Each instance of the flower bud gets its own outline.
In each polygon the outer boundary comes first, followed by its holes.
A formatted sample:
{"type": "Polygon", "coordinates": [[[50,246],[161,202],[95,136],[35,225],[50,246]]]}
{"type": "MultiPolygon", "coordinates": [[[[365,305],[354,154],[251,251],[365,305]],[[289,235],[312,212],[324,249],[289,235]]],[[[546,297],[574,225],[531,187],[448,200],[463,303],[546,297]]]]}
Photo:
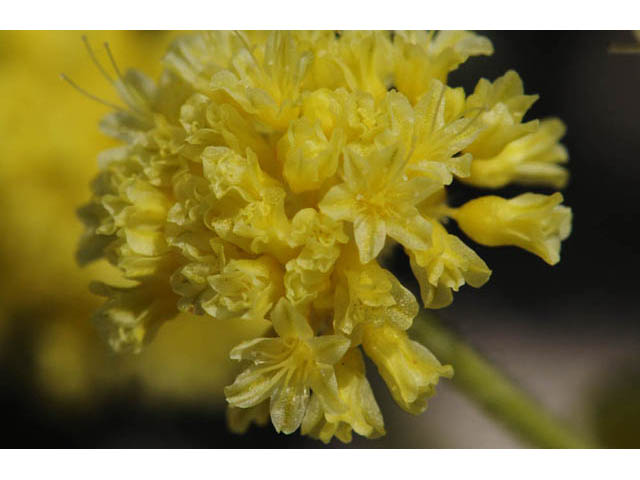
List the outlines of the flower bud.
{"type": "Polygon", "coordinates": [[[550,196],[530,193],[526,193],[510,199],[493,196],[485,196],[468,202],[458,209],[455,216],[461,229],[476,242],[488,246],[517,246],[537,255],[552,266],[560,260],[560,242],[570,236],[572,213],[570,208],[560,205],[563,200],[562,194],[556,193],[550,196]]]}

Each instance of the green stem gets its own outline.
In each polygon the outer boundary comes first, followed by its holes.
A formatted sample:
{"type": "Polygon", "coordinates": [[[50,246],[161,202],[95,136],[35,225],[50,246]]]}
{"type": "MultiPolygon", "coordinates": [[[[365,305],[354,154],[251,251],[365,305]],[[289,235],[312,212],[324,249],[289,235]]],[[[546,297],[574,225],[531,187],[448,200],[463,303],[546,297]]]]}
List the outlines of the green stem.
{"type": "Polygon", "coordinates": [[[411,332],[412,337],[430,349],[443,364],[450,364],[454,367],[455,373],[453,380],[455,386],[474,400],[493,417],[533,446],[544,448],[596,448],[592,443],[576,434],[550,415],[541,405],[518,387],[487,360],[453,333],[439,323],[433,314],[423,311],[415,320],[411,332]]]}

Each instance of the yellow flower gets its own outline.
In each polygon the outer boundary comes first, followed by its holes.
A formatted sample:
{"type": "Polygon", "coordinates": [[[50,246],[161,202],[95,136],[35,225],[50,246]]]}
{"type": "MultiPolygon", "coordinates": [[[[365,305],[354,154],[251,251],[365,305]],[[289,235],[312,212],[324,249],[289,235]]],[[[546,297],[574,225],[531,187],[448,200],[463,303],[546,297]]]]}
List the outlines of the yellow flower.
{"type": "Polygon", "coordinates": [[[471,56],[482,55],[491,55],[494,48],[488,39],[469,32],[442,31],[437,33],[420,31],[396,32],[393,44],[395,52],[392,59],[394,67],[394,81],[398,90],[402,92],[414,103],[418,100],[428,87],[432,78],[446,83],[448,73],[454,70],[471,56]]]}
{"type": "Polygon", "coordinates": [[[156,279],[152,278],[132,287],[112,287],[102,283],[97,283],[92,284],[93,293],[109,298],[94,314],[94,321],[98,328],[108,340],[111,347],[117,352],[140,351],[144,342],[148,342],[153,336],[162,322],[170,319],[177,315],[176,305],[176,298],[169,289],[164,295],[159,295],[159,287],[153,283],[156,279]]]}
{"type": "MultiPolygon", "coordinates": [[[[363,265],[356,261],[352,261],[340,267],[341,275],[336,284],[333,327],[347,336],[359,332],[356,327],[369,323],[382,323],[389,322],[403,330],[410,328],[414,317],[418,314],[419,307],[413,295],[397,279],[392,273],[380,267],[376,261],[363,265]]],[[[348,251],[345,255],[345,264],[349,256],[348,251]]]]}
{"type": "Polygon", "coordinates": [[[278,338],[260,338],[242,343],[231,351],[231,358],[237,360],[249,360],[254,364],[240,374],[234,383],[224,390],[230,405],[242,408],[255,407],[269,397],[271,417],[274,426],[278,432],[291,433],[299,427],[303,419],[312,392],[328,413],[335,414],[341,413],[345,408],[339,398],[334,366],[343,356],[351,344],[348,339],[339,335],[316,336],[304,317],[285,299],[281,299],[272,312],[271,321],[278,338]]]}
{"type": "Polygon", "coordinates": [[[204,216],[203,220],[208,227],[216,232],[219,237],[253,254],[268,253],[278,258],[286,258],[290,253],[287,236],[289,226],[284,204],[286,192],[281,184],[264,173],[254,152],[248,148],[244,157],[225,147],[209,146],[202,152],[201,159],[204,176],[210,183],[213,194],[202,201],[208,208],[201,212],[204,216]]]}
{"type": "Polygon", "coordinates": [[[326,412],[316,396],[312,397],[304,417],[300,432],[328,443],[334,435],[344,442],[350,442],[352,438],[352,430],[368,438],[376,438],[385,434],[382,415],[373,395],[370,385],[365,375],[365,368],[362,355],[358,349],[350,349],[335,367],[339,396],[348,409],[339,414],[326,412]]]}
{"type": "Polygon", "coordinates": [[[521,123],[524,115],[534,102],[538,99],[538,95],[525,95],[522,81],[515,71],[510,71],[492,83],[485,79],[481,79],[478,83],[473,94],[467,98],[466,105],[469,116],[481,112],[480,119],[484,128],[477,138],[465,150],[473,155],[473,159],[485,159],[490,158],[499,153],[508,143],[537,130],[539,121],[535,120],[525,123],[521,123]]]}
{"type": "Polygon", "coordinates": [[[448,306],[453,301],[452,290],[456,291],[466,283],[476,288],[481,286],[488,281],[491,272],[483,260],[456,236],[448,234],[442,225],[437,222],[433,222],[432,245],[428,250],[410,252],[411,268],[420,285],[421,294],[425,306],[431,308],[442,308],[448,306]]]}
{"type": "Polygon", "coordinates": [[[489,246],[499,246],[514,245],[536,254],[549,264],[556,264],[560,259],[560,249],[561,241],[567,238],[571,231],[572,214],[570,208],[560,205],[563,200],[563,195],[557,192],[550,196],[530,193],[523,194],[508,200],[494,196],[481,197],[465,204],[456,211],[455,217],[462,230],[477,242],[489,246]]]}
{"type": "Polygon", "coordinates": [[[333,267],[341,252],[341,245],[349,242],[349,237],[344,233],[342,222],[336,222],[311,208],[307,208],[298,211],[291,222],[291,246],[303,247],[298,256],[287,262],[284,280],[287,298],[296,305],[313,301],[330,290],[333,267]]]}
{"type": "Polygon", "coordinates": [[[212,275],[207,278],[211,289],[210,294],[204,297],[201,302],[203,310],[212,316],[219,319],[235,318],[244,319],[262,319],[271,308],[273,301],[280,293],[279,286],[282,282],[282,275],[277,264],[269,257],[264,256],[256,260],[239,259],[230,261],[219,274],[212,275]]]}
{"type": "Polygon", "coordinates": [[[435,177],[441,185],[449,185],[453,180],[453,176],[463,178],[469,176],[472,157],[469,153],[461,154],[464,148],[472,144],[482,131],[482,124],[477,120],[478,114],[466,118],[464,91],[460,89],[453,89],[434,79],[427,90],[414,107],[415,123],[413,130],[408,132],[412,138],[409,174],[417,176],[435,177]]]}
{"type": "Polygon", "coordinates": [[[337,38],[330,32],[319,33],[320,37],[313,42],[312,46],[316,57],[311,68],[316,88],[323,87],[332,89],[345,87],[351,91],[362,91],[377,97],[384,95],[391,82],[389,61],[392,47],[388,34],[379,32],[345,31],[337,38]]]}
{"type": "Polygon", "coordinates": [[[490,40],[467,32],[239,32],[217,32],[178,39],[165,58],[166,71],[155,85],[133,73],[118,79],[126,106],[103,122],[103,129],[125,143],[120,149],[103,155],[91,202],[82,215],[87,227],[80,258],[105,257],[144,293],[139,304],[130,305],[128,291],[113,290],[100,316],[116,345],[141,345],[151,330],[179,311],[205,315],[222,330],[241,323],[272,325],[271,334],[244,342],[230,352],[233,359],[252,362],[226,390],[230,426],[235,432],[264,421],[268,412],[276,429],[289,434],[297,429],[327,443],[333,436],[348,442],[354,432],[372,439],[384,433],[384,423],[364,371],[362,351],[373,360],[397,403],[413,415],[424,411],[440,377],[450,378],[453,371],[406,335],[420,307],[415,297],[392,273],[381,267],[382,252],[399,244],[407,254],[427,308],[444,308],[463,284],[479,287],[489,279],[490,269],[469,247],[445,229],[450,216],[473,238],[488,245],[515,244],[555,261],[560,241],[567,236],[570,214],[557,195],[547,202],[532,193],[509,201],[484,196],[457,209],[447,205],[447,187],[458,180],[494,187],[512,181],[560,184],[557,164],[565,159],[557,142],[562,135],[561,123],[522,120],[537,96],[526,95],[518,74],[509,72],[494,82],[482,79],[472,95],[446,85],[447,75],[472,55],[492,54],[490,40]],[[146,286],[153,285],[165,308],[157,309],[146,286]]]}
{"type": "Polygon", "coordinates": [[[477,186],[489,188],[499,188],[513,182],[529,185],[548,185],[555,188],[563,188],[566,184],[568,177],[568,173],[566,169],[559,165],[567,162],[568,155],[565,147],[556,142],[564,135],[566,129],[562,121],[558,119],[547,119],[542,121],[538,130],[507,144],[501,152],[492,158],[475,160],[471,165],[470,175],[463,181],[477,186]]]}
{"type": "Polygon", "coordinates": [[[383,247],[387,235],[408,248],[427,248],[431,231],[429,223],[419,214],[416,206],[441,186],[428,178],[419,177],[408,179],[404,171],[406,164],[405,153],[399,148],[387,147],[364,155],[356,149],[344,149],[344,183],[331,188],[319,204],[321,212],[336,220],[347,220],[353,223],[354,236],[360,255],[360,261],[364,264],[377,257],[383,247]]]}
{"type": "Polygon", "coordinates": [[[326,179],[334,175],[337,169],[339,156],[344,143],[344,135],[342,130],[338,129],[333,131],[331,137],[327,138],[319,122],[312,124],[304,117],[291,123],[288,132],[280,141],[279,156],[284,159],[283,175],[294,193],[318,189],[326,179]]]}
{"type": "MultiPolygon", "coordinates": [[[[284,32],[275,32],[264,41],[254,44],[248,48],[241,48],[235,52],[230,63],[211,76],[207,91],[213,92],[222,91],[241,106],[243,110],[256,116],[265,128],[284,128],[297,117],[300,108],[299,98],[312,56],[311,52],[301,47],[292,36],[284,32]]],[[[246,46],[251,39],[245,39],[243,33],[237,33],[246,46]]]]}
{"type": "Polygon", "coordinates": [[[406,411],[413,414],[422,413],[427,407],[427,401],[435,392],[435,387],[440,377],[451,378],[453,374],[452,366],[442,366],[429,350],[417,342],[410,340],[405,332],[392,325],[376,325],[370,324],[364,327],[362,344],[365,352],[373,360],[396,402],[406,411]]]}

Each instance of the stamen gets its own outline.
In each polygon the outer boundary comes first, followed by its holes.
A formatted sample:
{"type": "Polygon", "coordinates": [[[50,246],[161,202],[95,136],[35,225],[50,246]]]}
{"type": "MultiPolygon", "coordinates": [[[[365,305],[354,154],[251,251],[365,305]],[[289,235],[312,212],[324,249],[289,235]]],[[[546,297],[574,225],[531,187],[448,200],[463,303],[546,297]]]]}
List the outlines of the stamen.
{"type": "Polygon", "coordinates": [[[249,44],[243,33],[237,30],[234,30],[234,34],[239,38],[255,63],[256,65],[260,65],[258,61],[255,57],[249,44]]]}
{"type": "Polygon", "coordinates": [[[67,82],[70,85],[80,93],[88,98],[106,106],[121,112],[125,111],[123,108],[102,99],[88,92],[79,86],[65,74],[61,74],[60,77],[63,81],[67,82]]]}
{"type": "MultiPolygon", "coordinates": [[[[107,41],[103,43],[103,44],[108,57],[120,83],[130,98],[128,99],[121,95],[122,99],[133,112],[141,117],[145,117],[145,112],[138,107],[135,102],[137,101],[142,104],[144,104],[144,101],[131,86],[130,84],[125,81],[117,64],[107,41]]],[[[145,108],[149,106],[143,105],[145,108]]]]}
{"type": "Polygon", "coordinates": [[[111,50],[108,42],[104,42],[104,47],[106,51],[111,64],[118,77],[119,80],[123,83],[124,83],[123,77],[118,67],[111,50]]]}
{"type": "Polygon", "coordinates": [[[241,41],[246,49],[250,52],[251,50],[247,40],[246,39],[242,33],[243,32],[237,31],[239,30],[234,30],[233,32],[241,41]]]}
{"type": "Polygon", "coordinates": [[[82,35],[82,40],[94,64],[105,78],[110,82],[108,83],[114,83],[114,81],[110,75],[106,71],[102,66],[95,55],[93,50],[88,40],[86,35],[82,35]]]}

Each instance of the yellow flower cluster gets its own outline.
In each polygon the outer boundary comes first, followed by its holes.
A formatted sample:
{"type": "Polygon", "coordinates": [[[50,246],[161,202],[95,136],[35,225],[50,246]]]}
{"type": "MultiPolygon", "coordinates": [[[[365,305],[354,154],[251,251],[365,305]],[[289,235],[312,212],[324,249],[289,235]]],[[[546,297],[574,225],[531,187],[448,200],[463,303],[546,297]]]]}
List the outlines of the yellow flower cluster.
{"type": "Polygon", "coordinates": [[[471,56],[492,54],[490,40],[468,32],[322,32],[219,32],[189,36],[175,42],[165,57],[165,70],[157,84],[135,71],[113,79],[125,105],[103,120],[103,131],[122,140],[125,145],[102,153],[92,201],[80,211],[87,227],[78,255],[83,263],[105,255],[132,283],[119,289],[96,283],[93,289],[109,298],[94,316],[116,351],[139,350],[163,322],[184,311],[210,316],[222,331],[235,322],[264,321],[265,335],[237,345],[230,358],[247,362],[247,367],[226,390],[231,428],[241,431],[252,421],[264,424],[269,415],[277,432],[302,432],[327,442],[334,436],[347,443],[354,432],[372,438],[385,434],[383,420],[364,371],[363,352],[374,362],[397,403],[413,415],[424,411],[440,377],[450,377],[454,372],[406,334],[420,308],[414,295],[377,261],[385,244],[398,243],[407,252],[426,308],[444,308],[461,285],[483,286],[491,270],[467,245],[444,229],[450,217],[475,241],[488,246],[513,245],[529,250],[551,264],[558,262],[560,243],[570,232],[571,214],[559,193],[549,196],[527,193],[511,199],[484,196],[454,209],[446,203],[446,187],[455,180],[491,188],[514,182],[562,187],[566,179],[564,148],[557,143],[565,128],[559,120],[522,121],[537,96],[525,95],[520,77],[512,70],[493,82],[481,79],[472,95],[446,85],[447,75],[471,56]]]}

